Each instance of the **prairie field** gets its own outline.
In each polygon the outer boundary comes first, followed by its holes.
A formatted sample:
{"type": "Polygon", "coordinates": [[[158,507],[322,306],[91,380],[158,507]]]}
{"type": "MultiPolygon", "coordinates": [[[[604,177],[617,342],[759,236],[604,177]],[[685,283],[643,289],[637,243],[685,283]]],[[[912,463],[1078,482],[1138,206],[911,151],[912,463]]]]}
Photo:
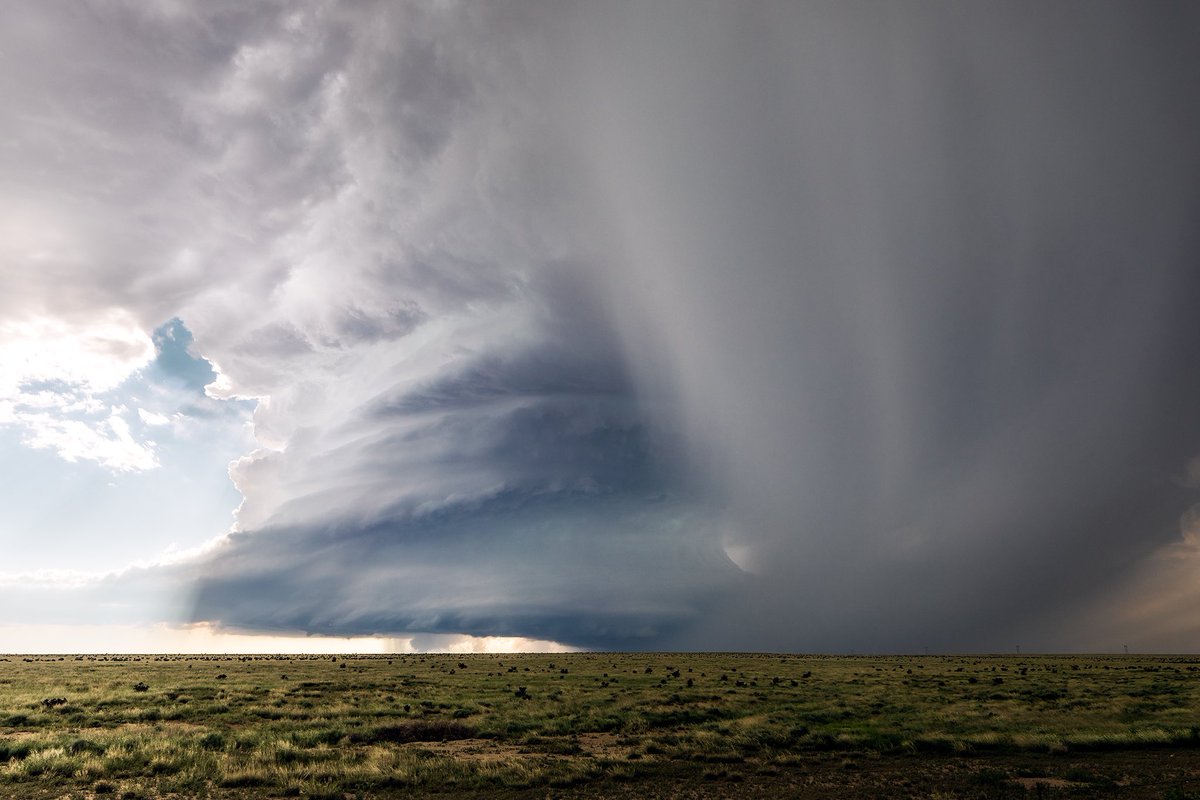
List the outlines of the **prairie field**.
{"type": "Polygon", "coordinates": [[[748,654],[579,653],[543,655],[223,656],[0,656],[0,797],[56,798],[259,797],[379,798],[416,796],[693,797],[1005,797],[1095,796],[1200,798],[1200,656],[815,656],[748,654]]]}

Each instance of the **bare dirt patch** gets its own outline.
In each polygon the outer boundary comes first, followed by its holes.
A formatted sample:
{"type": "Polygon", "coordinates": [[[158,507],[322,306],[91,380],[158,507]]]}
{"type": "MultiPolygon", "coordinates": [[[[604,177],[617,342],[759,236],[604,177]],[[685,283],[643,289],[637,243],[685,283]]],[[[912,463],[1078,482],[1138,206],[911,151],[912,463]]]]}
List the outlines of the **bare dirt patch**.
{"type": "Polygon", "coordinates": [[[445,757],[474,762],[495,762],[527,756],[518,746],[493,740],[479,739],[464,739],[441,742],[426,742],[414,743],[406,746],[445,757]]]}
{"type": "Polygon", "coordinates": [[[631,751],[631,747],[619,744],[620,736],[616,734],[603,732],[583,733],[578,736],[579,745],[586,754],[596,758],[607,759],[625,759],[631,751]]]}
{"type": "Polygon", "coordinates": [[[1020,786],[1026,790],[1036,790],[1040,787],[1045,788],[1065,789],[1086,787],[1089,785],[1082,782],[1053,777],[1017,777],[1009,779],[1009,782],[1020,786]]]}

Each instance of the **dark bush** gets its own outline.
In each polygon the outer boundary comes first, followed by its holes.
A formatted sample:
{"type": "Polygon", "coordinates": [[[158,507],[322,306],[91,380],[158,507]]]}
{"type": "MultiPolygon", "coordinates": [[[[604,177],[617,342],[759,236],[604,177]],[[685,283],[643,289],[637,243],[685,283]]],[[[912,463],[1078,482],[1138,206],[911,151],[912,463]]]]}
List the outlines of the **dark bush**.
{"type": "Polygon", "coordinates": [[[225,737],[221,734],[217,732],[210,732],[202,736],[198,742],[200,747],[207,750],[220,750],[224,749],[226,742],[225,737]]]}
{"type": "Polygon", "coordinates": [[[450,741],[477,738],[477,729],[459,722],[436,719],[407,722],[402,724],[377,727],[364,732],[350,734],[351,743],[369,744],[387,742],[398,743],[450,741]]]}
{"type": "Polygon", "coordinates": [[[298,741],[306,746],[323,745],[334,746],[338,745],[345,736],[345,733],[339,729],[323,729],[301,737],[297,737],[298,741]]]}
{"type": "Polygon", "coordinates": [[[0,740],[0,763],[6,763],[13,759],[20,760],[25,758],[32,752],[33,746],[28,742],[0,740]]]}
{"type": "Polygon", "coordinates": [[[102,755],[106,749],[103,745],[89,740],[80,738],[72,741],[68,747],[68,751],[73,755],[86,754],[102,755]]]}

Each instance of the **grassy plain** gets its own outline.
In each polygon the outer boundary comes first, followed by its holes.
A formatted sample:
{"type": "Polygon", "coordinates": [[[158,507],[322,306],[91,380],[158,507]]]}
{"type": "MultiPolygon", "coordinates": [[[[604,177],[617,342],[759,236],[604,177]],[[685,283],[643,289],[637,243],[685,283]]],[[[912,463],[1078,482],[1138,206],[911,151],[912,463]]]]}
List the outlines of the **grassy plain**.
{"type": "Polygon", "coordinates": [[[731,654],[596,654],[561,655],[223,656],[0,656],[0,797],[267,797],[382,798],[424,794],[592,797],[857,796],[970,797],[1100,795],[1200,800],[1200,657],[914,656],[839,657],[731,654]]]}

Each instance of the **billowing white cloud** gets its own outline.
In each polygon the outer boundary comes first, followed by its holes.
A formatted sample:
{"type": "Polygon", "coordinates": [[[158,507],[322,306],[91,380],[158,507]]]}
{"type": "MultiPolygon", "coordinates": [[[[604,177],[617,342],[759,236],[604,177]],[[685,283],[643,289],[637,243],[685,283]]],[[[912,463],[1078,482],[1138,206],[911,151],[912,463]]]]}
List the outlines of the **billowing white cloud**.
{"type": "Polygon", "coordinates": [[[123,408],[107,408],[98,396],[114,389],[151,361],[155,351],[150,338],[126,311],[110,309],[96,315],[68,321],[50,316],[32,315],[0,323],[0,349],[5,355],[0,367],[0,424],[14,425],[22,431],[24,442],[30,447],[51,449],[68,461],[91,461],[120,472],[150,469],[158,465],[151,445],[132,436],[123,408]]]}
{"type": "Polygon", "coordinates": [[[0,344],[6,356],[0,368],[0,396],[11,402],[37,393],[26,388],[31,384],[61,386],[92,394],[113,389],[153,358],[154,348],[149,336],[129,313],[120,309],[109,309],[89,318],[68,321],[58,318],[33,314],[23,317],[11,317],[0,324],[0,344]]]}

